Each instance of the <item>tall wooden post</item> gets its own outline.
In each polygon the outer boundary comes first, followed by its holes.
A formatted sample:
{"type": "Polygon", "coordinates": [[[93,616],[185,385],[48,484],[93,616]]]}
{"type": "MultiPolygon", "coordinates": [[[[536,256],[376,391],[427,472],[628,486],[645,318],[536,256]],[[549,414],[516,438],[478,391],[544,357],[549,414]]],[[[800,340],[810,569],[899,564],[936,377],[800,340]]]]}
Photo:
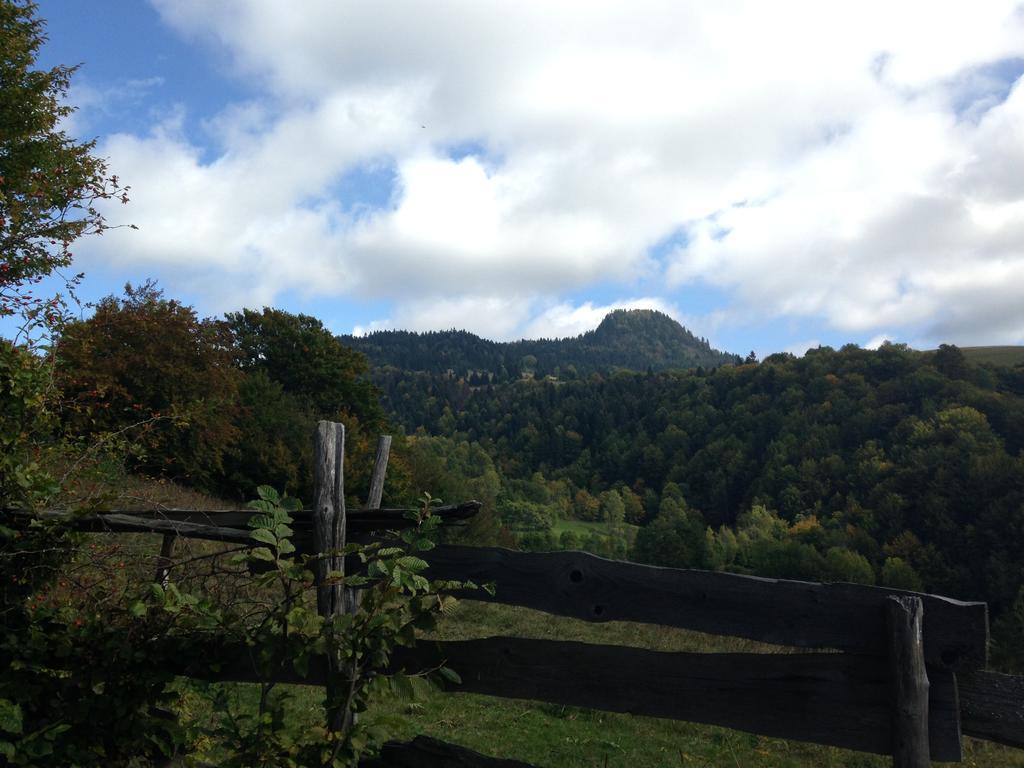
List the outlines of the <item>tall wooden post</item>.
{"type": "Polygon", "coordinates": [[[315,542],[320,557],[317,564],[318,610],[325,618],[342,612],[342,585],[329,583],[328,573],[343,571],[343,558],[340,553],[345,544],[344,461],[345,428],[342,424],[320,420],[316,428],[314,451],[314,506],[313,515],[315,542]]]}
{"type": "MultiPolygon", "coordinates": [[[[344,425],[321,420],[317,426],[314,441],[314,504],[313,515],[315,542],[319,557],[316,571],[318,612],[327,620],[344,611],[342,584],[330,582],[329,573],[343,573],[344,561],[340,551],[345,545],[344,462],[344,425]]],[[[347,727],[346,691],[342,661],[339,654],[328,654],[328,675],[326,689],[328,719],[327,726],[330,731],[339,732],[347,727]]]]}
{"type": "Polygon", "coordinates": [[[893,768],[927,768],[930,764],[929,723],[929,682],[925,666],[922,634],[923,608],[921,598],[912,596],[894,596],[886,599],[887,622],[890,636],[890,668],[893,687],[893,768]]]}

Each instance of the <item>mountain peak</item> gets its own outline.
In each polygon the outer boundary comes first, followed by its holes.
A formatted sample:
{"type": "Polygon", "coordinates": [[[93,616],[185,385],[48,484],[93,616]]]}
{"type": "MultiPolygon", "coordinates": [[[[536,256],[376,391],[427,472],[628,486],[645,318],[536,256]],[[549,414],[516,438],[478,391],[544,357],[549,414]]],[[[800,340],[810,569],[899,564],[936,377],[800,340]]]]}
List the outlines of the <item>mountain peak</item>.
{"type": "Polygon", "coordinates": [[[624,334],[637,335],[658,334],[679,334],[689,340],[694,340],[693,335],[677,322],[665,313],[652,309],[615,309],[607,314],[596,329],[592,333],[595,339],[603,339],[624,334]]]}
{"type": "Polygon", "coordinates": [[[363,338],[343,337],[342,342],[367,354],[375,366],[411,370],[439,372],[449,371],[462,375],[488,373],[518,379],[521,373],[538,377],[572,369],[575,375],[619,369],[640,371],[710,367],[739,362],[738,356],[714,350],[706,340],[698,338],[668,315],[654,309],[617,309],[607,314],[597,328],[574,338],[524,340],[516,342],[496,342],[484,340],[470,333],[449,331],[432,333],[396,332],[376,333],[363,338]]]}

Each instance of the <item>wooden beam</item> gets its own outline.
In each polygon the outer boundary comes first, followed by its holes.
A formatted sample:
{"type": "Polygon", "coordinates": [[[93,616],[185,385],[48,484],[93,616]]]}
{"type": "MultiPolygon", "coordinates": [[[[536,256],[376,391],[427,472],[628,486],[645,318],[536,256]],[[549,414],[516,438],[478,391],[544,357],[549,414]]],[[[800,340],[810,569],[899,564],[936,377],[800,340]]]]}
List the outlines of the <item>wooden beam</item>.
{"type": "MultiPolygon", "coordinates": [[[[59,510],[51,510],[35,513],[23,510],[0,510],[0,515],[10,527],[26,527],[35,519],[66,521],[78,531],[112,531],[150,533],[173,531],[184,537],[232,541],[244,540],[250,530],[249,521],[256,512],[252,510],[188,510],[172,509],[117,511],[83,514],[59,510]],[[181,527],[173,523],[187,523],[181,527]],[[216,531],[228,531],[225,535],[216,531]]],[[[416,524],[405,516],[418,510],[407,508],[366,508],[346,512],[346,528],[348,533],[366,533],[407,528],[416,524]]],[[[301,510],[293,514],[297,548],[304,553],[314,553],[312,510],[301,510]]],[[[479,511],[481,503],[476,500],[434,508],[432,512],[447,523],[469,519],[479,511]]]]}
{"type": "MultiPolygon", "coordinates": [[[[894,768],[926,768],[930,767],[928,707],[929,682],[924,663],[922,628],[922,603],[919,597],[887,597],[886,608],[890,649],[890,674],[892,682],[893,723],[892,728],[892,751],[894,768]]],[[[955,728],[959,732],[959,721],[955,728]]]]}
{"type": "MultiPolygon", "coordinates": [[[[812,648],[830,648],[887,657],[885,602],[890,595],[916,595],[903,591],[849,584],[825,584],[771,579],[716,572],[664,568],[604,559],[582,552],[527,553],[503,549],[442,545],[422,555],[431,564],[427,576],[437,579],[470,579],[478,583],[494,582],[498,589],[493,597],[479,591],[462,594],[464,598],[518,605],[593,622],[630,621],[658,624],[782,645],[812,648]]],[[[969,603],[932,595],[918,595],[924,604],[924,653],[929,666],[959,670],[982,668],[986,662],[988,636],[987,607],[985,603],[969,603]]]]}
{"type": "MultiPolygon", "coordinates": [[[[422,641],[413,649],[400,648],[394,653],[394,666],[411,672],[447,664],[461,676],[462,685],[445,687],[450,690],[713,724],[769,736],[811,742],[882,754],[891,754],[893,726],[889,676],[885,660],[851,654],[701,654],[656,652],[634,648],[518,638],[490,638],[439,643],[422,641]]],[[[934,669],[929,712],[932,757],[937,760],[959,760],[961,752],[955,684],[952,672],[934,669]]]]}
{"type": "MultiPolygon", "coordinates": [[[[146,519],[127,514],[113,513],[78,518],[74,520],[74,528],[80,531],[172,534],[183,537],[237,543],[252,543],[249,529],[241,529],[170,520],[146,519]]],[[[53,519],[51,513],[42,513],[41,517],[53,519]]]]}
{"type": "Polygon", "coordinates": [[[962,727],[965,734],[1019,748],[1024,748],[1024,677],[988,671],[974,671],[957,674],[962,720],[962,727]]]}

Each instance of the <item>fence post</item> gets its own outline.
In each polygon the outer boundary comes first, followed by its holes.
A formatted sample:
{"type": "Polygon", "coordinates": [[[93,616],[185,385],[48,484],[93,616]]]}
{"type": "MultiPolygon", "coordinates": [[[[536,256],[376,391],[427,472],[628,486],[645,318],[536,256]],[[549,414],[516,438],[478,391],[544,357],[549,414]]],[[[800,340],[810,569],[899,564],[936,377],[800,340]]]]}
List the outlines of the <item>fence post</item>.
{"type": "Polygon", "coordinates": [[[924,659],[922,627],[923,619],[923,606],[920,598],[912,596],[894,596],[886,599],[887,624],[890,636],[890,670],[893,687],[893,768],[926,768],[930,765],[929,724],[929,684],[924,659]]]}
{"type": "MultiPolygon", "coordinates": [[[[343,571],[343,558],[340,551],[345,545],[344,458],[345,428],[339,423],[320,421],[315,432],[314,453],[314,506],[313,515],[315,542],[319,557],[316,570],[318,612],[327,620],[344,611],[342,584],[330,583],[328,573],[343,571]]],[[[344,692],[338,689],[341,683],[341,659],[332,653],[328,658],[328,676],[326,689],[328,708],[328,730],[339,731],[344,729],[347,710],[339,706],[344,700],[344,692]]]]}
{"type": "MultiPolygon", "coordinates": [[[[367,509],[378,509],[381,503],[392,438],[390,435],[381,435],[379,438],[368,498],[366,505],[367,509]]],[[[344,594],[344,612],[349,613],[354,613],[360,608],[362,597],[362,590],[345,587],[344,594]]]]}
{"type": "Polygon", "coordinates": [[[169,570],[171,565],[176,543],[177,535],[173,533],[165,533],[162,538],[161,551],[157,559],[157,566],[154,581],[165,588],[169,585],[169,570]]]}
{"type": "Polygon", "coordinates": [[[388,464],[392,437],[388,435],[380,435],[378,444],[367,504],[368,509],[378,509],[381,503],[385,476],[388,464]]]}

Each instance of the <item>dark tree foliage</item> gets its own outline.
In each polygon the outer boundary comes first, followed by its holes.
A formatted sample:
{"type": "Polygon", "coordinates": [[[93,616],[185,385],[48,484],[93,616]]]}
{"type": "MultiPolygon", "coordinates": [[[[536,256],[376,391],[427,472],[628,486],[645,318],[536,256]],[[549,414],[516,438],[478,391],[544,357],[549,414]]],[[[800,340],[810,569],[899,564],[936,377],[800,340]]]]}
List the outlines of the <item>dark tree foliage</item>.
{"type": "Polygon", "coordinates": [[[247,309],[225,316],[239,366],[245,375],[241,389],[240,439],[226,462],[225,489],[237,496],[251,495],[257,486],[272,480],[277,486],[310,499],[312,476],[312,452],[310,436],[317,420],[342,421],[346,426],[350,464],[346,469],[346,488],[356,498],[368,487],[376,437],[387,427],[378,389],[366,378],[368,366],[365,356],[343,345],[314,317],[265,307],[261,312],[247,309]]]}
{"type": "Polygon", "coordinates": [[[466,377],[471,386],[520,378],[524,375],[539,380],[549,376],[559,379],[570,379],[612,369],[651,370],[684,369],[739,363],[740,357],[713,350],[706,340],[699,339],[668,316],[653,310],[617,310],[607,315],[597,329],[573,338],[528,340],[502,343],[486,340],[465,331],[450,331],[419,333],[404,331],[380,331],[361,337],[342,337],[345,343],[365,353],[376,367],[392,369],[392,376],[417,371],[466,377]]]}
{"type": "Polygon", "coordinates": [[[237,392],[240,378],[223,324],[198,318],[192,308],[165,298],[150,282],[139,288],[126,286],[124,298],[108,297],[100,301],[92,318],[67,325],[59,339],[55,350],[57,380],[64,393],[63,420],[70,433],[93,440],[119,436],[133,442],[142,450],[133,459],[136,469],[207,487],[214,485],[223,469],[223,459],[237,439],[237,392]]]}
{"type": "Polygon", "coordinates": [[[59,121],[75,109],[64,102],[76,67],[58,66],[48,70],[35,69],[36,58],[46,39],[44,21],[36,17],[34,2],[0,2],[0,316],[24,312],[30,319],[41,311],[55,312],[59,306],[32,294],[32,286],[58,269],[69,266],[72,260],[71,244],[82,235],[101,232],[108,227],[96,205],[102,199],[119,198],[126,202],[126,188],[121,187],[116,177],[108,177],[106,162],[94,156],[95,142],[76,142],[59,129],[59,121]]]}
{"type": "Polygon", "coordinates": [[[655,565],[703,569],[709,569],[712,564],[705,531],[705,523],[697,510],[690,510],[667,495],[652,522],[642,528],[637,535],[634,553],[637,560],[655,565]]]}
{"type": "Polygon", "coordinates": [[[247,309],[226,315],[242,371],[261,371],[317,414],[323,417],[358,414],[363,421],[379,425],[383,418],[379,403],[379,391],[363,377],[368,371],[367,358],[339,342],[315,317],[265,307],[261,312],[247,309]]]}

